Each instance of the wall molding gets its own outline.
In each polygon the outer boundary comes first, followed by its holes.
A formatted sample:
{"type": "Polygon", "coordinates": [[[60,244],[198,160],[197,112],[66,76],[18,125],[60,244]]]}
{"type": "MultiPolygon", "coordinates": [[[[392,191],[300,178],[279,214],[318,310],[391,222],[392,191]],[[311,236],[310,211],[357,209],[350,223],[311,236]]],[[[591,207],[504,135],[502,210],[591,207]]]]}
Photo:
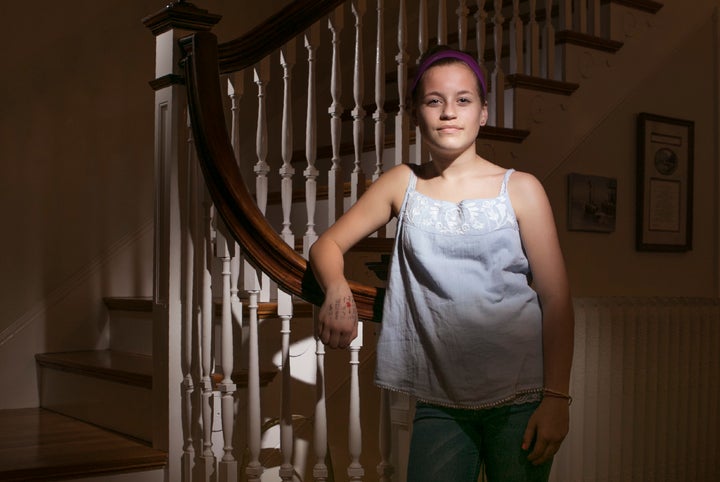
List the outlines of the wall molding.
{"type": "Polygon", "coordinates": [[[150,218],[142,223],[138,229],[133,232],[127,234],[108,247],[105,251],[69,277],[45,297],[34,304],[34,306],[0,332],[0,348],[16,337],[24,330],[39,319],[45,319],[45,314],[59,304],[87,281],[96,275],[116,257],[132,246],[142,238],[153,231],[154,220],[150,218]]]}

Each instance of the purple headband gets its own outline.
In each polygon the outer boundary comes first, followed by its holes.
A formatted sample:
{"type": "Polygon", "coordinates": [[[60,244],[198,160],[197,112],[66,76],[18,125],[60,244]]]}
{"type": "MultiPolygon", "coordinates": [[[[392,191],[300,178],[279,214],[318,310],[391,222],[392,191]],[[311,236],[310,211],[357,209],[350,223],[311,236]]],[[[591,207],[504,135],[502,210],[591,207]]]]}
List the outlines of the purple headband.
{"type": "Polygon", "coordinates": [[[448,49],[439,51],[425,59],[418,67],[414,80],[413,80],[410,92],[414,92],[423,74],[439,60],[447,58],[453,58],[461,61],[467,65],[476,75],[481,85],[481,94],[484,99],[486,96],[486,85],[484,75],[477,61],[470,55],[460,51],[448,49]]]}

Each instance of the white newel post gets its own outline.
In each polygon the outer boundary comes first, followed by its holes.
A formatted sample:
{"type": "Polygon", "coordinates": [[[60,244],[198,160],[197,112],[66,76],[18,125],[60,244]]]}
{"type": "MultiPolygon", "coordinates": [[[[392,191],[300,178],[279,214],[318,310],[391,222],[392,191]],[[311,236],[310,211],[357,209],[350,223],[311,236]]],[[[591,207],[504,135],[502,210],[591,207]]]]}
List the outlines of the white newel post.
{"type": "Polygon", "coordinates": [[[153,447],[169,452],[165,480],[183,480],[180,463],[183,458],[182,390],[188,388],[184,382],[182,358],[183,336],[181,323],[183,308],[187,299],[182,285],[183,231],[186,227],[181,208],[188,193],[180,183],[187,179],[188,160],[187,155],[186,95],[180,62],[182,55],[177,40],[195,31],[208,30],[219,21],[220,17],[187,3],[177,2],[168,5],[160,11],[143,19],[143,23],[151,30],[156,40],[155,79],[150,83],[155,92],[155,139],[154,154],[156,194],[155,201],[153,324],[153,447]]]}

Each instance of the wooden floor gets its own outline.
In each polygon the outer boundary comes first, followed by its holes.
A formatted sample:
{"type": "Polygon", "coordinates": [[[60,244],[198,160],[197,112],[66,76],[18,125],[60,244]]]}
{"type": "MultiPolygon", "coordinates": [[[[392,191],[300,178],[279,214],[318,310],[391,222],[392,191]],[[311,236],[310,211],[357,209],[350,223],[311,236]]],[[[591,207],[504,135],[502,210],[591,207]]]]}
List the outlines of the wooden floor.
{"type": "Polygon", "coordinates": [[[143,444],[83,422],[39,408],[0,410],[0,481],[56,480],[64,478],[115,473],[123,471],[142,470],[161,468],[166,464],[167,456],[164,452],[150,448],[143,444]]]}

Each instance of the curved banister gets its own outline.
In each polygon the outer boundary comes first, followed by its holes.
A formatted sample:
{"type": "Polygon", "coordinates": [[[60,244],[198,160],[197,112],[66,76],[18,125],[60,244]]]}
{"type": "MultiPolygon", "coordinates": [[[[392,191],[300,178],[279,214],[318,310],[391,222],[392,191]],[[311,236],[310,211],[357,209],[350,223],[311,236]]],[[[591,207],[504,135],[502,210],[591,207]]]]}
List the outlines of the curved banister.
{"type": "MultiPolygon", "coordinates": [[[[283,290],[317,305],[321,304],[324,296],[309,268],[306,260],[285,243],[269,224],[248,191],[241,175],[225,125],[218,66],[218,46],[216,36],[209,32],[198,32],[182,41],[186,52],[185,69],[189,111],[197,153],[208,189],[218,212],[224,221],[228,230],[243,249],[243,253],[253,265],[263,270],[283,290]]],[[[350,281],[360,319],[379,321],[382,304],[382,290],[350,281]]]]}
{"type": "Polygon", "coordinates": [[[296,0],[247,33],[236,39],[218,45],[218,56],[220,72],[225,73],[242,70],[256,63],[291,39],[302,33],[319,19],[331,12],[335,8],[347,0],[296,0]]]}

